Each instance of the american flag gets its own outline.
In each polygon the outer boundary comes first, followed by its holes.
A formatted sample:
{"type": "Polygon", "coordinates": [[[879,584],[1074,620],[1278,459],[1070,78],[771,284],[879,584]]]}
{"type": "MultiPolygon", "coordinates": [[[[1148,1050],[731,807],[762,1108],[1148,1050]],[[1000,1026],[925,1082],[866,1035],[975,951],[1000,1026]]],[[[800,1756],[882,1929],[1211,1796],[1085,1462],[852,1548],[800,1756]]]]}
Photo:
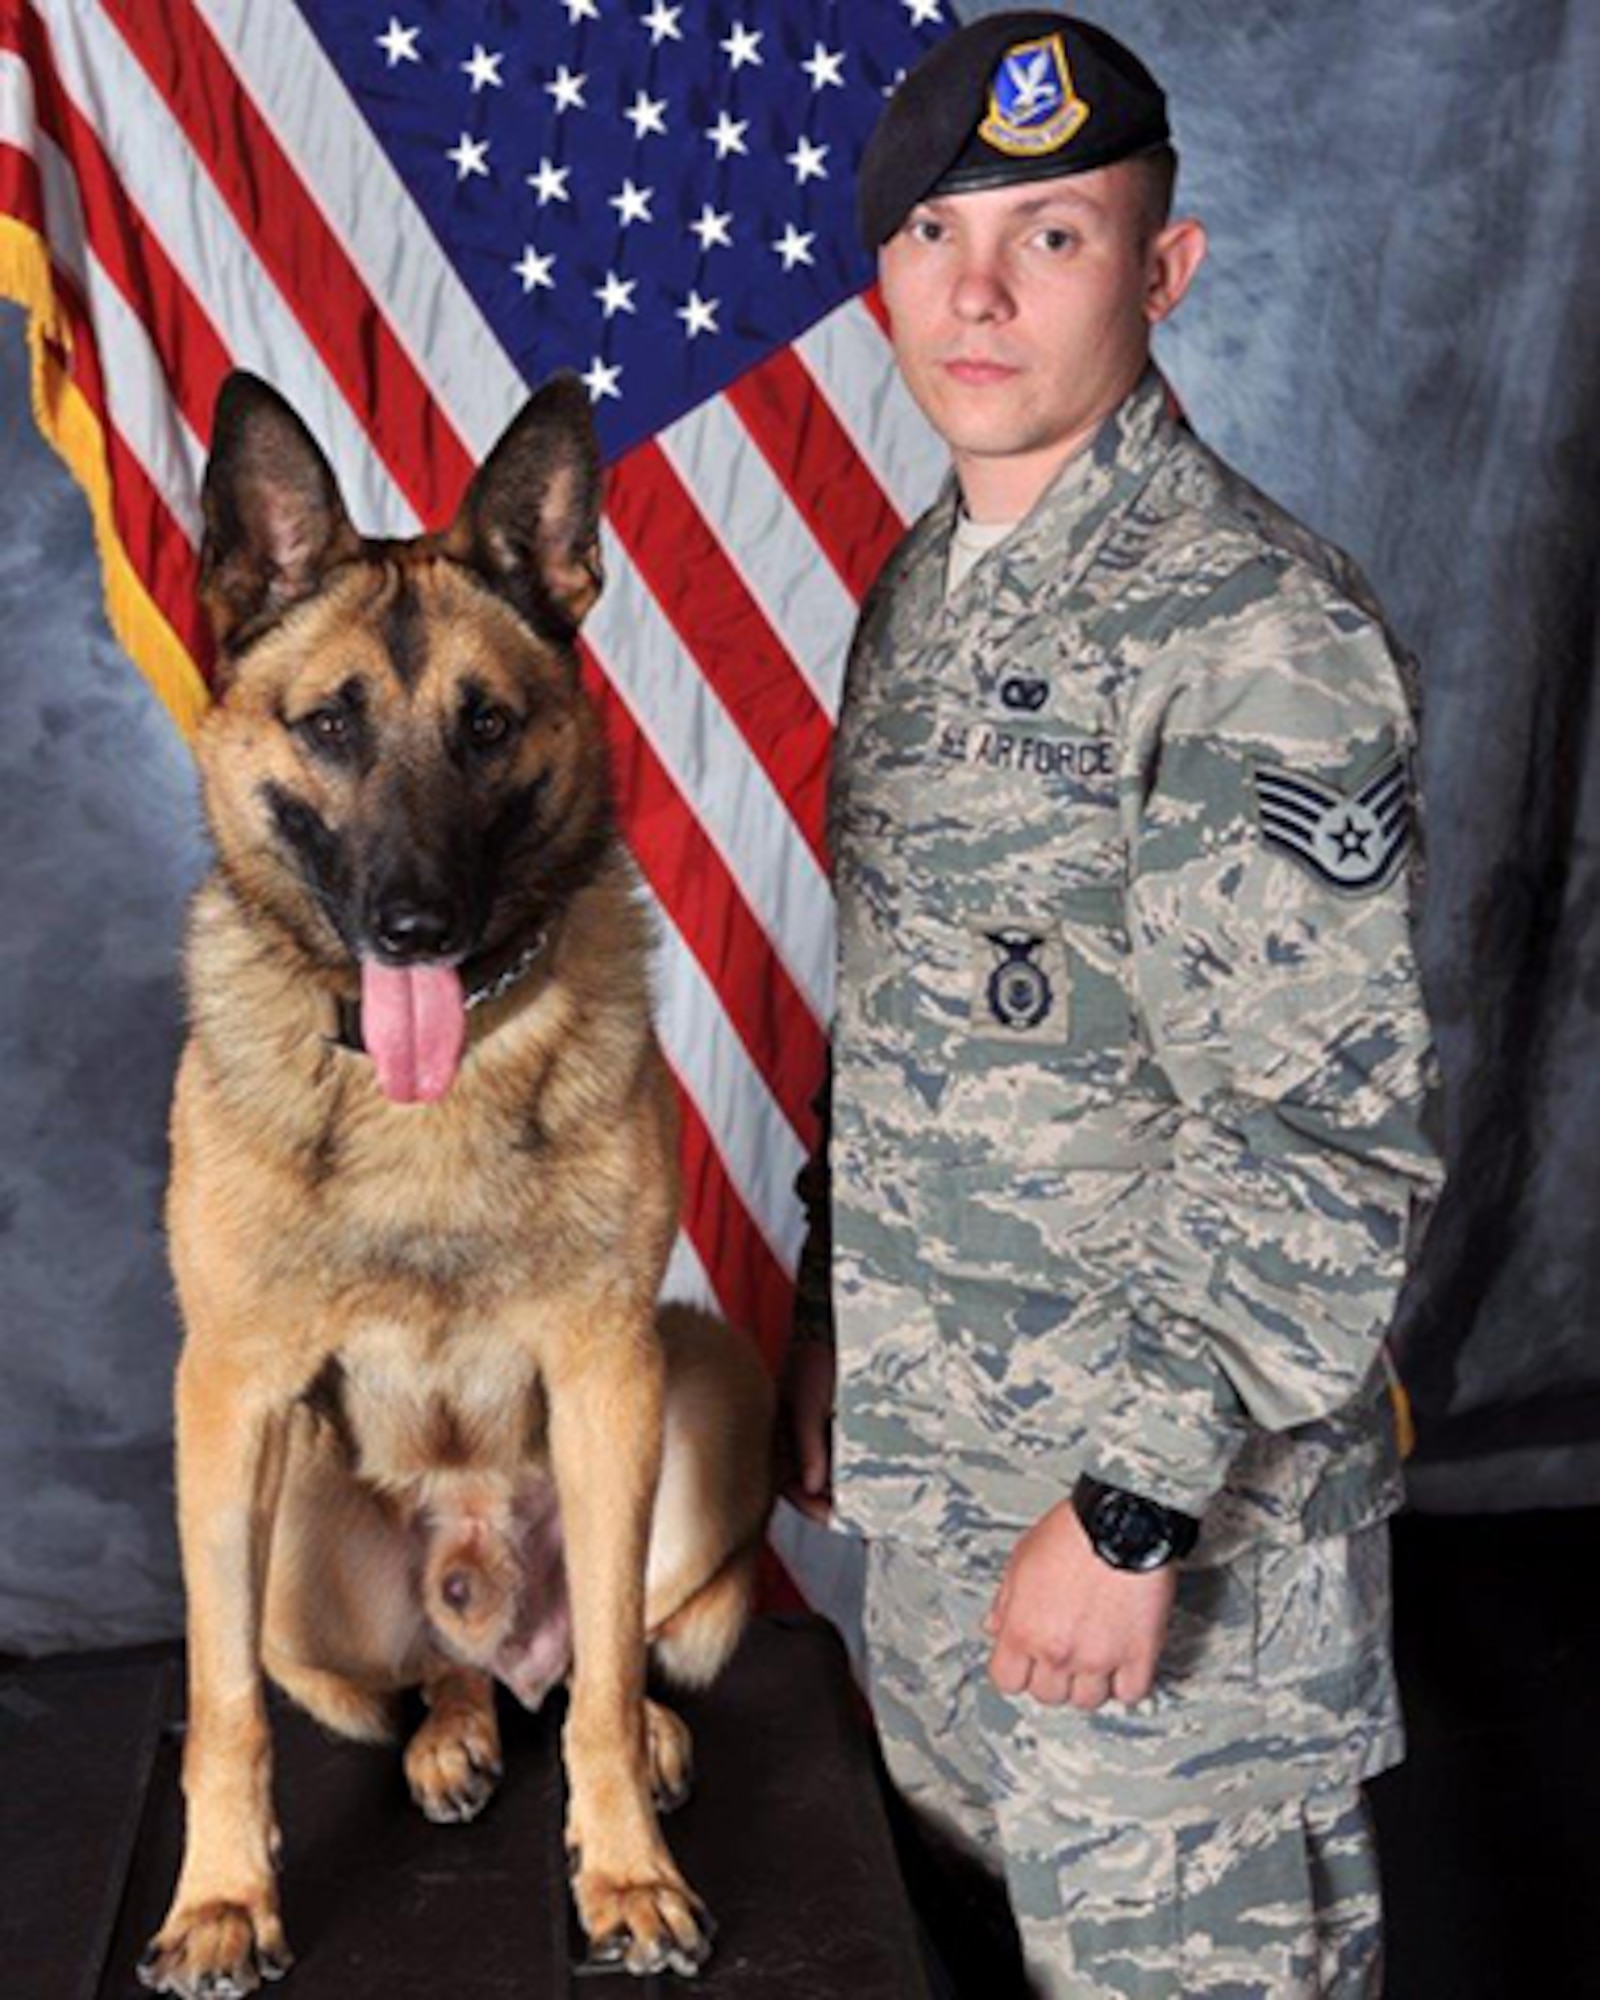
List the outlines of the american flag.
{"type": "Polygon", "coordinates": [[[847,643],[857,604],[904,526],[932,494],[943,459],[897,382],[852,215],[855,160],[896,78],[952,24],[939,0],[474,0],[0,0],[0,289],[30,309],[39,418],[84,486],[95,517],[113,625],[186,730],[204,710],[210,650],[195,607],[199,483],[213,398],[232,365],[276,382],[323,441],[360,527],[392,535],[440,525],[527,389],[555,367],[577,368],[588,387],[608,457],[607,590],[586,632],[585,672],[608,723],[624,827],[659,915],[658,1027],[681,1092],[686,1201],[671,1288],[714,1300],[774,1356],[783,1341],[802,1224],[792,1186],[807,1150],[831,1004],[832,924],[823,831],[825,774],[847,643]]]}

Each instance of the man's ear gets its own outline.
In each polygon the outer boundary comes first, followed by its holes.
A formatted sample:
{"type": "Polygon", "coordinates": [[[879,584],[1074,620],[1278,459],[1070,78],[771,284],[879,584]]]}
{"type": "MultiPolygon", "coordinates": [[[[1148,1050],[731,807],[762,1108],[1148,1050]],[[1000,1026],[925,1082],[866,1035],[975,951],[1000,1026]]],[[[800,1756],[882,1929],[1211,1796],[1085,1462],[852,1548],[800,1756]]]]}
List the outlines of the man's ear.
{"type": "Polygon", "coordinates": [[[240,370],[229,375],[219,394],[203,488],[204,538],[201,560],[202,596],[222,653],[235,650],[312,592],[329,566],[355,553],[361,544],[345,512],[334,475],[319,447],[290,405],[270,385],[240,370]]]}
{"type": "Polygon", "coordinates": [[[1205,258],[1209,241],[1203,224],[1192,218],[1183,218],[1166,224],[1151,240],[1147,254],[1146,286],[1143,304],[1145,316],[1152,328],[1168,317],[1182,300],[1205,258]]]}
{"type": "Polygon", "coordinates": [[[603,476],[588,394],[574,373],[551,376],[510,424],[474,478],[443,543],[448,554],[473,568],[535,626],[570,639],[598,596],[604,580],[598,539],[603,476]]]}

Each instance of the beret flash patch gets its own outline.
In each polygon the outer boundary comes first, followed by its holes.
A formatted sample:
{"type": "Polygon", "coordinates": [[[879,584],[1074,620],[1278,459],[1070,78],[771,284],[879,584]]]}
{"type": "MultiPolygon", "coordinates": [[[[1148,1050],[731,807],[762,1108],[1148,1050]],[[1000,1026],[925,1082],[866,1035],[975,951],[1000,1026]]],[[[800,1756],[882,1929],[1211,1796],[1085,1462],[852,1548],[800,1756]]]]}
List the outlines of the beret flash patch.
{"type": "Polygon", "coordinates": [[[1263,840],[1334,889],[1351,895],[1375,891],[1392,879],[1408,847],[1411,822],[1409,775],[1406,757],[1396,751],[1354,792],[1348,794],[1315,776],[1257,764],[1252,773],[1257,817],[1263,840]]]}
{"type": "Polygon", "coordinates": [[[998,151],[1013,156],[1034,156],[1052,153],[1066,145],[1090,118],[1090,106],[1076,93],[1061,34],[1016,44],[1005,52],[992,80],[988,115],[978,127],[979,136],[998,151]]]}

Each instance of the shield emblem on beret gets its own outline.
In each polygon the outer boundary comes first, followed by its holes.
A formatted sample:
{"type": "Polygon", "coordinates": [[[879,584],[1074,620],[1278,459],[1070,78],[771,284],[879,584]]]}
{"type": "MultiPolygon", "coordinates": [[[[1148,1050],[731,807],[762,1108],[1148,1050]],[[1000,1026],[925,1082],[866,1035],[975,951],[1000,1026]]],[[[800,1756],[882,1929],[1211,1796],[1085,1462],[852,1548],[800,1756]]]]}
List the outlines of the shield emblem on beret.
{"type": "Polygon", "coordinates": [[[1074,137],[1090,116],[1090,105],[1077,94],[1060,33],[1017,44],[1005,51],[992,79],[988,114],[978,128],[979,136],[998,151],[1017,157],[1043,156],[1061,149],[1074,137]]]}
{"type": "Polygon", "coordinates": [[[1372,892],[1391,879],[1408,847],[1411,816],[1409,775],[1405,757],[1395,752],[1354,793],[1346,793],[1310,774],[1259,765],[1253,771],[1258,822],[1264,840],[1334,889],[1353,894],[1372,892]]]}

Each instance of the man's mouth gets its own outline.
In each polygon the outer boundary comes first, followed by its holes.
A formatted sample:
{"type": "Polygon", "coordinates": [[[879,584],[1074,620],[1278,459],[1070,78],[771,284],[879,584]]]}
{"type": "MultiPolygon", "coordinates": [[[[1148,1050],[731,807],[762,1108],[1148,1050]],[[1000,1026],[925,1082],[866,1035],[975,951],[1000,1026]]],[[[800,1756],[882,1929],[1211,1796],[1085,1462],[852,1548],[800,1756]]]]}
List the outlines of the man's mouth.
{"type": "Polygon", "coordinates": [[[954,357],[941,363],[941,368],[946,375],[965,386],[984,386],[1009,380],[1021,372],[1016,366],[993,360],[965,357],[954,357]]]}

